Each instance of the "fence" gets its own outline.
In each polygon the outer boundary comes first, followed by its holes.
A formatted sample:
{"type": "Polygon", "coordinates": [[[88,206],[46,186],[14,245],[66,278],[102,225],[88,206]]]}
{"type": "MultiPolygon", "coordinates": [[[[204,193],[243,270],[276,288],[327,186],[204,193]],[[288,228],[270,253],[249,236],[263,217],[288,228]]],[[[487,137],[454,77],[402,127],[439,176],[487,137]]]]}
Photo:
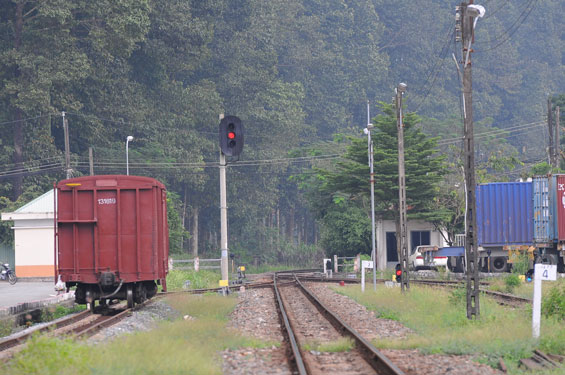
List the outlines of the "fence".
{"type": "Polygon", "coordinates": [[[193,269],[198,272],[201,269],[221,269],[221,258],[215,259],[201,259],[197,257],[193,259],[179,260],[171,260],[169,265],[169,269],[193,269]],[[211,265],[201,265],[201,263],[212,263],[211,265]],[[215,266],[213,263],[218,263],[215,266]]]}
{"type": "Polygon", "coordinates": [[[358,272],[360,269],[360,255],[353,257],[339,257],[336,255],[334,255],[334,273],[343,272],[358,272]],[[347,262],[353,260],[353,263],[347,262]],[[341,260],[341,265],[340,263],[341,260]]]}

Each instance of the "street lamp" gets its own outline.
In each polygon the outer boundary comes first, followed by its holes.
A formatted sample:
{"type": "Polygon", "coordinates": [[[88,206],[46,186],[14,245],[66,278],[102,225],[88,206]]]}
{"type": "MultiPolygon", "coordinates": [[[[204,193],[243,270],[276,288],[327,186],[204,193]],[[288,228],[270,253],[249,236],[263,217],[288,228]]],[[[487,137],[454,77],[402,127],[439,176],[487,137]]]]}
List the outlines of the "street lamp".
{"type": "Polygon", "coordinates": [[[364,133],[368,135],[368,159],[370,170],[370,178],[371,200],[371,216],[372,238],[372,251],[371,256],[373,263],[373,288],[376,292],[376,270],[377,262],[376,255],[375,232],[375,214],[374,191],[374,178],[373,155],[373,144],[371,136],[371,130],[375,127],[370,121],[370,108],[369,101],[367,101],[367,128],[364,129],[364,133]]]}
{"type": "MultiPolygon", "coordinates": [[[[474,30],[476,26],[478,19],[483,17],[486,11],[484,7],[480,5],[475,4],[471,4],[466,7],[465,15],[469,17],[474,18],[473,22],[473,26],[470,34],[474,34],[474,30]]],[[[471,45],[474,39],[471,37],[468,42],[467,50],[464,67],[466,67],[468,63],[470,51],[471,51],[471,45]]]]}
{"type": "Polygon", "coordinates": [[[129,160],[128,149],[128,145],[130,141],[133,141],[133,136],[127,136],[126,141],[126,174],[129,175],[129,160]]]}

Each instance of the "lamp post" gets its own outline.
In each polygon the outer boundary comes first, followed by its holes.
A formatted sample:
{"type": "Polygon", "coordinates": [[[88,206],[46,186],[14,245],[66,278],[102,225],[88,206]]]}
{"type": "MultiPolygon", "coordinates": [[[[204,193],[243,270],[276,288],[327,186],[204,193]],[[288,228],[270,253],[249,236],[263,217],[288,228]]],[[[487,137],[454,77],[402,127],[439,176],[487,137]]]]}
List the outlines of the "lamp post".
{"type": "Polygon", "coordinates": [[[367,101],[367,128],[364,129],[364,133],[368,135],[368,159],[370,170],[370,179],[371,201],[371,215],[372,237],[372,251],[371,256],[373,263],[373,288],[376,292],[376,270],[377,262],[376,255],[375,232],[375,219],[374,196],[374,184],[373,149],[373,144],[371,136],[371,130],[374,126],[370,121],[370,112],[369,101],[367,101]]]}
{"type": "Polygon", "coordinates": [[[133,141],[133,136],[127,136],[126,141],[126,174],[129,175],[129,159],[128,146],[130,141],[133,141]]]}

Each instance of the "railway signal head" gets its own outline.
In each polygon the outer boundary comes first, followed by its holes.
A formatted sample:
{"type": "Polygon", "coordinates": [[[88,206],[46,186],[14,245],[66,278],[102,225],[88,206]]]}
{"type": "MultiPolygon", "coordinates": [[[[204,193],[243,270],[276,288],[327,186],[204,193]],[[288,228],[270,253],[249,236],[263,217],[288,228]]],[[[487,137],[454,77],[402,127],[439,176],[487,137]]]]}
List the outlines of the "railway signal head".
{"type": "Polygon", "coordinates": [[[243,148],[244,140],[243,124],[239,118],[235,116],[226,116],[221,121],[219,127],[219,135],[220,147],[223,154],[227,156],[239,156],[243,148]]]}
{"type": "Polygon", "coordinates": [[[399,264],[397,264],[395,268],[395,276],[396,282],[400,283],[402,280],[402,274],[401,265],[399,264]]]}

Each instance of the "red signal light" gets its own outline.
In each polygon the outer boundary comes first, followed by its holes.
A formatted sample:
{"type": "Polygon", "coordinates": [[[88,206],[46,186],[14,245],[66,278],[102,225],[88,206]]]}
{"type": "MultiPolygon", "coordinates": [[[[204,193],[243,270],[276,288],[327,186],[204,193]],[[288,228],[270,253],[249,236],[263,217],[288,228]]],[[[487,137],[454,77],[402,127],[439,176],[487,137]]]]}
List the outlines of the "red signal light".
{"type": "Polygon", "coordinates": [[[235,132],[228,132],[227,136],[228,136],[229,139],[235,139],[236,135],[235,136],[235,132]]]}
{"type": "Polygon", "coordinates": [[[399,269],[400,270],[396,270],[396,276],[401,276],[402,275],[402,271],[399,269]]]}

